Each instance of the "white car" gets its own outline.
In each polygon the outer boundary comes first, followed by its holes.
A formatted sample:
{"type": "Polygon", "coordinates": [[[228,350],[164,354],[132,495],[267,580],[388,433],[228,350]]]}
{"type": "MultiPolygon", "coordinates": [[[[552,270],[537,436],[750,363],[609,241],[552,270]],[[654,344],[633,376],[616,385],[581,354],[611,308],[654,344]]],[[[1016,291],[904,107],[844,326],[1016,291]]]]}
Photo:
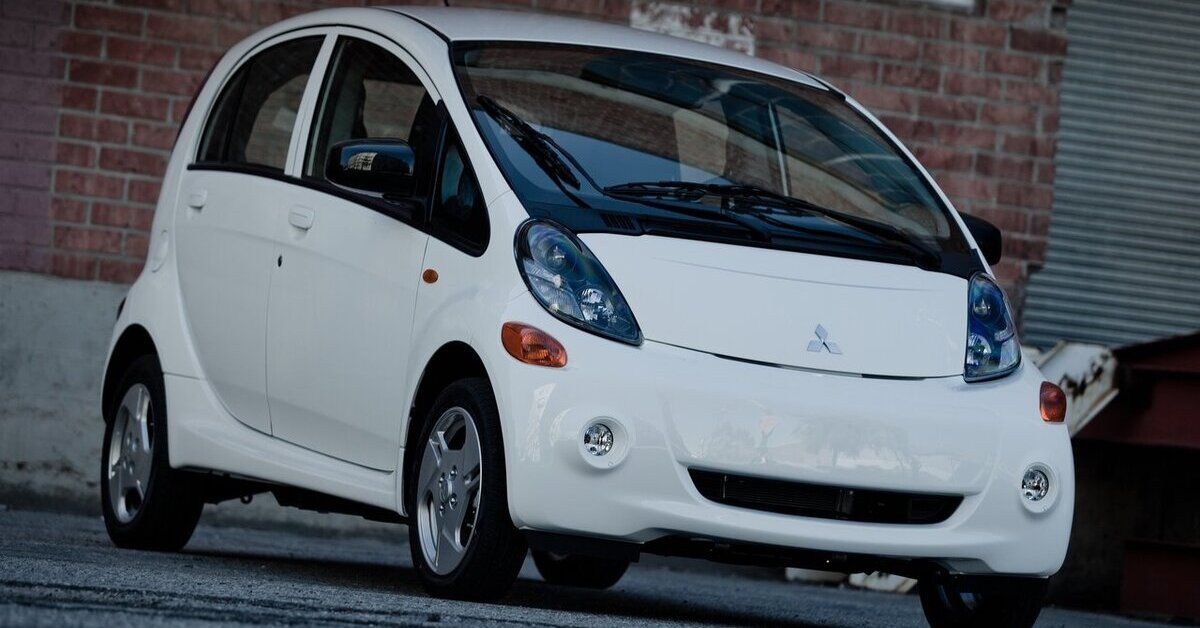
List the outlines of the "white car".
{"type": "Polygon", "coordinates": [[[642,551],[743,563],[917,576],[927,617],[937,626],[1033,623],[1046,582],[1063,563],[1073,512],[1073,465],[1062,392],[1022,358],[1008,303],[989,271],[1001,253],[998,230],[958,212],[907,150],[865,109],[820,78],[726,50],[612,25],[517,13],[427,8],[325,10],[278,23],[238,44],[217,64],[186,117],[166,172],[145,267],[118,311],[104,382],[103,508],[109,534],[117,546],[174,550],[187,543],[204,504],[270,491],[284,505],[408,523],[413,562],[432,594],[495,599],[513,583],[528,548],[549,583],[608,587],[642,551]]]}

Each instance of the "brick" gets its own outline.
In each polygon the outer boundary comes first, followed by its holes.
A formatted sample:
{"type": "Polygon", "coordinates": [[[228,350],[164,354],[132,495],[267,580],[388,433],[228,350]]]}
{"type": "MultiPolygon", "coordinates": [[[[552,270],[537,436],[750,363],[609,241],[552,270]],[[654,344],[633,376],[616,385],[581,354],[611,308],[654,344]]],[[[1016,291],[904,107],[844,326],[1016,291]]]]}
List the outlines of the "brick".
{"type": "Polygon", "coordinates": [[[100,167],[106,170],[151,176],[161,176],[166,167],[166,159],[159,153],[153,153],[127,149],[104,147],[100,155],[100,167]]]}
{"type": "Polygon", "coordinates": [[[1067,49],[1067,39],[1065,34],[1047,30],[1042,30],[1015,28],[1011,31],[1010,42],[1010,47],[1014,50],[1054,56],[1065,56],[1067,49]]]}
{"type": "Polygon", "coordinates": [[[100,57],[103,45],[103,37],[97,34],[75,31],[69,31],[62,34],[59,39],[59,50],[65,54],[90,57],[100,57]]]}
{"type": "Polygon", "coordinates": [[[100,281],[104,281],[116,283],[131,283],[136,280],[142,269],[143,265],[143,261],[133,261],[106,259],[102,259],[98,261],[97,277],[100,281]]]}
{"type": "Polygon", "coordinates": [[[887,128],[907,143],[930,141],[934,138],[936,133],[934,124],[930,121],[884,115],[881,120],[887,128]]]}
{"type": "Polygon", "coordinates": [[[941,177],[938,181],[944,192],[949,196],[957,200],[958,198],[978,200],[989,200],[995,196],[996,184],[990,180],[962,174],[952,173],[941,177]]]}
{"type": "Polygon", "coordinates": [[[51,273],[57,276],[76,279],[94,279],[98,265],[97,260],[94,256],[72,255],[61,253],[55,253],[52,259],[51,273]]]}
{"type": "Polygon", "coordinates": [[[1016,0],[989,0],[987,7],[987,16],[991,19],[1001,21],[1023,21],[1042,12],[1045,3],[1016,0]]]}
{"type": "Polygon", "coordinates": [[[1033,160],[1026,158],[1000,157],[988,154],[979,154],[976,163],[976,172],[989,177],[1000,179],[1007,179],[1025,181],[1031,181],[1033,176],[1034,164],[1033,160]]]}
{"type": "Polygon", "coordinates": [[[978,115],[979,107],[977,103],[950,98],[943,96],[922,96],[919,101],[920,113],[922,117],[963,121],[974,121],[978,115]]]}
{"type": "Polygon", "coordinates": [[[1002,47],[1007,39],[1007,30],[1003,27],[967,19],[957,19],[951,22],[949,36],[952,40],[992,47],[1002,47]]]}
{"type": "Polygon", "coordinates": [[[152,14],[147,17],[146,28],[147,37],[153,39],[196,44],[211,44],[215,41],[216,23],[213,19],[171,15],[152,14]]]}
{"type": "Polygon", "coordinates": [[[818,59],[816,55],[792,48],[781,48],[769,46],[759,46],[755,54],[764,59],[789,67],[809,71],[815,71],[818,66],[818,59]]]}
{"type": "Polygon", "coordinates": [[[43,219],[47,216],[51,205],[50,201],[51,197],[48,189],[35,190],[21,189],[12,189],[0,196],[0,215],[9,215],[43,219]]]}
{"type": "MultiPolygon", "coordinates": [[[[820,10],[820,0],[762,0],[760,12],[767,16],[796,18],[806,20],[817,20],[820,10]]],[[[752,1],[747,3],[748,6],[741,8],[720,3],[723,8],[745,11],[754,11],[756,3],[752,1]]]]}
{"type": "Polygon", "coordinates": [[[1010,101],[1035,104],[1058,105],[1058,91],[1045,85],[1017,80],[1005,80],[1004,98],[1010,101]]]}
{"type": "Polygon", "coordinates": [[[35,245],[44,246],[50,244],[51,229],[45,219],[33,218],[24,216],[0,215],[0,248],[6,248],[13,245],[35,245]]]}
{"type": "Polygon", "coordinates": [[[79,223],[85,223],[88,218],[88,203],[84,201],[59,197],[54,197],[51,202],[51,218],[56,221],[62,222],[79,223]]]}
{"type": "Polygon", "coordinates": [[[0,48],[0,73],[12,75],[13,74],[45,78],[59,78],[63,76],[64,61],[58,55],[25,50],[0,48]]]}
{"type": "Polygon", "coordinates": [[[992,51],[985,56],[985,71],[996,73],[1030,77],[1038,76],[1041,65],[1040,59],[1034,57],[1011,54],[1002,52],[992,51]]]}
{"type": "Polygon", "coordinates": [[[229,48],[259,30],[259,27],[253,24],[247,24],[222,22],[218,25],[217,36],[217,47],[224,49],[229,48]]]}
{"type": "Polygon", "coordinates": [[[64,194],[110,198],[120,198],[124,190],[124,179],[88,172],[59,169],[55,175],[55,191],[64,194]]]}
{"type": "Polygon", "coordinates": [[[116,144],[122,144],[127,141],[128,133],[128,123],[119,120],[107,119],[99,119],[96,124],[95,139],[101,142],[116,144]]]}
{"type": "Polygon", "coordinates": [[[890,64],[883,67],[883,82],[887,84],[932,91],[937,90],[940,79],[940,71],[936,69],[906,65],[894,65],[890,64]]]}
{"type": "Polygon", "coordinates": [[[70,61],[69,72],[69,80],[75,83],[79,83],[130,89],[137,86],[137,70],[132,66],[104,62],[88,61],[74,58],[70,61]]]}
{"type": "Polygon", "coordinates": [[[179,54],[179,67],[183,69],[198,70],[208,72],[221,59],[223,52],[200,48],[192,47],[185,47],[180,49],[179,54]]]}
{"type": "Polygon", "coordinates": [[[98,203],[93,204],[91,222],[94,224],[122,228],[129,228],[144,231],[149,231],[153,220],[154,210],[150,208],[110,203],[98,203]]]}
{"type": "Polygon", "coordinates": [[[793,40],[795,36],[795,22],[790,20],[764,18],[756,20],[753,25],[753,31],[754,35],[758,40],[762,40],[782,42],[788,42],[793,40]]]}
{"type": "Polygon", "coordinates": [[[101,112],[109,114],[156,120],[167,120],[169,102],[166,98],[132,94],[105,92],[102,96],[100,106],[101,112]]]}
{"type": "Polygon", "coordinates": [[[125,237],[123,248],[124,255],[133,259],[144,259],[147,255],[149,239],[145,234],[139,233],[128,233],[125,237]]]}
{"type": "Polygon", "coordinates": [[[887,111],[901,113],[913,113],[916,109],[916,98],[913,94],[895,89],[891,89],[870,84],[853,83],[844,87],[854,98],[873,111],[887,111]]]}
{"type": "Polygon", "coordinates": [[[1046,184],[1048,185],[1053,184],[1056,172],[1056,168],[1054,164],[1050,162],[1038,163],[1035,179],[1036,183],[1046,184]]]}
{"type": "Polygon", "coordinates": [[[116,0],[117,5],[124,5],[134,7],[154,9],[170,11],[177,11],[182,9],[184,5],[184,0],[116,0]]]}
{"type": "Polygon", "coordinates": [[[826,76],[872,81],[876,80],[879,64],[874,61],[838,56],[821,56],[820,61],[820,72],[826,76]]]}
{"type": "Polygon", "coordinates": [[[178,47],[169,44],[115,37],[108,37],[106,51],[109,59],[133,63],[163,66],[174,66],[178,47]]]}
{"type": "Polygon", "coordinates": [[[1001,204],[1031,209],[1039,209],[1050,210],[1052,206],[1052,187],[1014,182],[1001,182],[997,188],[997,199],[1001,204]]]}
{"type": "Polygon", "coordinates": [[[990,222],[1005,232],[1018,232],[1026,230],[1028,212],[1023,209],[999,208],[982,208],[977,210],[975,215],[990,222]]]}
{"type": "Polygon", "coordinates": [[[145,181],[136,179],[129,182],[129,200],[136,203],[153,204],[157,202],[160,190],[160,181],[145,181]]]}
{"type": "Polygon", "coordinates": [[[882,28],[884,14],[882,10],[858,3],[836,2],[826,2],[824,18],[826,22],[867,29],[878,30],[882,28]]]}
{"type": "Polygon", "coordinates": [[[848,31],[839,29],[832,29],[826,26],[808,25],[801,24],[797,26],[795,33],[796,43],[805,47],[828,48],[840,51],[851,52],[857,49],[857,34],[848,31]]]}
{"type": "MultiPolygon", "coordinates": [[[[89,116],[64,113],[61,117],[58,129],[60,136],[70,138],[90,140],[94,140],[96,136],[96,123],[95,118],[89,116]]],[[[1,111],[0,113],[0,120],[4,119],[1,111]]]]}
{"type": "MultiPolygon", "coordinates": [[[[54,140],[50,137],[18,133],[2,132],[0,136],[0,158],[12,159],[29,162],[39,162],[48,163],[52,161],[55,153],[54,140]]],[[[5,194],[0,194],[0,202],[7,198],[5,194]]]]}
{"type": "Polygon", "coordinates": [[[981,111],[981,121],[999,126],[1013,126],[1032,129],[1036,121],[1036,111],[1032,106],[985,103],[981,111]]]}
{"type": "Polygon", "coordinates": [[[190,0],[188,9],[192,14],[216,17],[241,21],[248,21],[253,19],[254,13],[252,4],[243,0],[190,0]]]}
{"type": "Polygon", "coordinates": [[[22,20],[58,24],[64,23],[68,18],[70,10],[68,3],[60,0],[9,0],[3,4],[2,11],[6,19],[13,20],[22,20]]]}
{"type": "Polygon", "coordinates": [[[96,162],[96,151],[92,146],[85,144],[62,141],[57,144],[56,149],[56,160],[57,164],[89,168],[94,166],[96,162]]]}
{"type": "Polygon", "coordinates": [[[50,169],[47,164],[20,160],[6,160],[0,161],[0,189],[4,189],[5,194],[11,192],[10,188],[25,188],[39,190],[47,188],[50,182],[50,169]]]}
{"type": "Polygon", "coordinates": [[[74,16],[74,26],[79,29],[133,34],[140,35],[143,29],[144,17],[141,12],[94,5],[81,5],[75,5],[74,16]]]}
{"type": "Polygon", "coordinates": [[[119,253],[121,249],[122,235],[121,231],[104,230],[92,228],[60,225],[54,228],[54,244],[56,248],[74,251],[83,251],[107,253],[119,253]]]}
{"type": "Polygon", "coordinates": [[[971,169],[973,157],[971,153],[959,151],[944,147],[925,145],[916,145],[914,149],[914,153],[918,160],[927,168],[937,171],[956,171],[965,172],[971,169]]]}
{"type": "Polygon", "coordinates": [[[1003,85],[1002,80],[992,77],[960,73],[947,73],[943,83],[945,93],[953,95],[978,97],[990,99],[999,99],[1003,91],[1003,85]]]}
{"type": "Polygon", "coordinates": [[[983,56],[979,49],[959,44],[950,44],[931,42],[927,42],[922,45],[920,57],[926,65],[947,66],[967,70],[976,70],[980,69],[983,56]]]}
{"type": "Polygon", "coordinates": [[[862,37],[859,44],[859,53],[892,59],[912,61],[918,58],[920,50],[919,46],[915,41],[908,39],[869,34],[862,37]]]}
{"type": "Polygon", "coordinates": [[[190,72],[181,72],[146,68],[141,71],[141,83],[145,92],[165,94],[190,96],[196,92],[203,75],[190,72]]]}
{"type": "Polygon", "coordinates": [[[924,12],[903,12],[892,14],[889,31],[927,39],[943,37],[947,30],[947,20],[939,16],[924,12]]]}
{"type": "Polygon", "coordinates": [[[997,135],[995,131],[968,126],[947,124],[942,124],[937,126],[936,135],[939,142],[945,145],[956,146],[962,148],[975,148],[989,150],[994,149],[997,141],[997,135]]]}
{"type": "Polygon", "coordinates": [[[62,106],[67,109],[73,109],[85,111],[94,111],[98,100],[98,94],[97,90],[92,88],[68,85],[61,88],[61,98],[62,106]]]}
{"type": "Polygon", "coordinates": [[[28,23],[12,20],[4,20],[0,22],[0,46],[6,46],[24,48],[28,48],[32,46],[33,40],[33,30],[28,23]]]}
{"type": "Polygon", "coordinates": [[[164,150],[169,150],[173,148],[178,133],[176,127],[138,123],[134,123],[133,128],[132,143],[143,147],[164,150]]]}

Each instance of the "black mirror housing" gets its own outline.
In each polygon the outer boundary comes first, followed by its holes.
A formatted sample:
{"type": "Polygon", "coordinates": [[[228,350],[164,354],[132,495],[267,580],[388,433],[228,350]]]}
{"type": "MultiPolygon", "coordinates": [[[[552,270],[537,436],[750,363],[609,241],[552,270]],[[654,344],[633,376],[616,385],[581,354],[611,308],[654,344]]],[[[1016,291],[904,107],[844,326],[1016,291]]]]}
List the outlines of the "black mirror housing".
{"type": "Polygon", "coordinates": [[[1002,258],[1002,234],[999,228],[986,220],[966,214],[960,213],[964,223],[979,247],[981,252],[989,265],[996,265],[1002,258]]]}
{"type": "Polygon", "coordinates": [[[350,140],[337,143],[332,146],[326,163],[325,176],[331,183],[359,191],[398,197],[409,197],[414,193],[416,160],[414,150],[406,141],[393,139],[371,139],[367,140],[350,140]]]}

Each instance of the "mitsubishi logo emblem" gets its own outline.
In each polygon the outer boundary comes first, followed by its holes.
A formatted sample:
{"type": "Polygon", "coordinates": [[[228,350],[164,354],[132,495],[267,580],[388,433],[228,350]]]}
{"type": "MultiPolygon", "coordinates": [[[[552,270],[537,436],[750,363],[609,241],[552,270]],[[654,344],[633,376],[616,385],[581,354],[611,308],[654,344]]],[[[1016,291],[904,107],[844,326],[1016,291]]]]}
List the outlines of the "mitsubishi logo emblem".
{"type": "Polygon", "coordinates": [[[820,353],[823,349],[834,355],[839,355],[842,353],[838,344],[830,340],[828,332],[822,325],[818,324],[815,330],[816,339],[810,341],[807,348],[808,352],[815,352],[820,353]]]}

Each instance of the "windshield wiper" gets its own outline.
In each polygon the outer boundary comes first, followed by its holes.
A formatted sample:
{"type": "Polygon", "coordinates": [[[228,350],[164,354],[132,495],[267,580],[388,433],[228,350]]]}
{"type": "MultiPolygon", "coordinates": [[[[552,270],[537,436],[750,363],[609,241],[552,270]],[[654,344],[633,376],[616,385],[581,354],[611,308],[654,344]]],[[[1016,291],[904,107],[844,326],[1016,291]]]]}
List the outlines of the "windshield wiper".
{"type": "MultiPolygon", "coordinates": [[[[888,224],[834,210],[811,202],[777,193],[757,186],[741,184],[717,184],[677,181],[658,181],[654,182],[633,182],[607,187],[604,191],[616,195],[641,196],[666,196],[692,201],[698,200],[705,195],[713,195],[728,199],[751,201],[755,205],[785,210],[795,214],[815,214],[850,227],[885,242],[890,248],[902,250],[922,266],[938,267],[941,260],[940,254],[898,228],[888,224]]],[[[810,231],[801,226],[778,220],[768,212],[756,211],[746,212],[746,206],[740,205],[731,214],[735,215],[739,212],[749,213],[762,221],[778,227],[798,231],[810,231]]]]}
{"type": "Polygon", "coordinates": [[[522,118],[487,95],[478,95],[477,100],[483,111],[496,121],[517,143],[568,197],[581,207],[588,208],[587,204],[575,194],[567,189],[567,185],[578,191],[582,184],[570,166],[564,161],[564,157],[588,179],[589,183],[595,184],[575,159],[552,138],[548,135],[539,131],[522,118]]]}
{"type": "Polygon", "coordinates": [[[737,224],[752,232],[756,239],[767,242],[771,241],[771,232],[763,227],[758,216],[752,217],[730,210],[728,197],[722,197],[721,207],[712,207],[705,205],[683,205],[675,203],[655,202],[652,198],[667,198],[691,203],[703,197],[708,192],[687,190],[683,188],[657,187],[652,184],[633,183],[607,187],[602,190],[610,196],[624,197],[642,204],[677,213],[707,219],[717,218],[737,224]]]}

